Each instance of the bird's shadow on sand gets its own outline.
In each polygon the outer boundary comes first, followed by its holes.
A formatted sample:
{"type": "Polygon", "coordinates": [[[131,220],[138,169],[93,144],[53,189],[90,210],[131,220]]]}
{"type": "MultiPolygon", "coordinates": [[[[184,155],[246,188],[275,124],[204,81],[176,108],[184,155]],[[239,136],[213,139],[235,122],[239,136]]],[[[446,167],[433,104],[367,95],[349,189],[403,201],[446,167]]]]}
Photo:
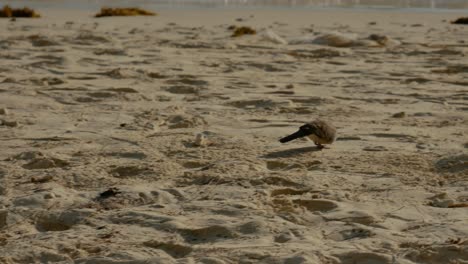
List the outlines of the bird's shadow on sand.
{"type": "Polygon", "coordinates": [[[322,150],[317,147],[314,146],[310,147],[305,147],[290,149],[272,152],[266,154],[260,157],[263,158],[285,158],[299,155],[307,153],[318,152],[322,150]]]}

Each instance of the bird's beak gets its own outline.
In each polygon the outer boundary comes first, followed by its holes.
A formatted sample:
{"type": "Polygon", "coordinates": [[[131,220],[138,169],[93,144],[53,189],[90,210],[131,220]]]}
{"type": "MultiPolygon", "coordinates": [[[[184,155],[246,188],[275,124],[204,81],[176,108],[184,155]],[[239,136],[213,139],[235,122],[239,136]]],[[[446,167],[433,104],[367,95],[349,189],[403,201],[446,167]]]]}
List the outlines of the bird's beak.
{"type": "Polygon", "coordinates": [[[290,135],[280,139],[279,141],[282,143],[285,143],[293,140],[299,138],[309,135],[311,133],[307,133],[306,131],[299,129],[298,131],[290,135]]]}

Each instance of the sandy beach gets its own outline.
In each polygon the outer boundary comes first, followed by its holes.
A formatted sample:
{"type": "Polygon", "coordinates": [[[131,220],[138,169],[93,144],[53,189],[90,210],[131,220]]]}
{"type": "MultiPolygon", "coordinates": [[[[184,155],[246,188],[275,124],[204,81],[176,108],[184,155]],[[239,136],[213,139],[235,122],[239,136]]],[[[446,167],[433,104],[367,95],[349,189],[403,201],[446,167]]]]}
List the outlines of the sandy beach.
{"type": "Polygon", "coordinates": [[[395,264],[451,264],[468,262],[468,26],[449,24],[464,13],[445,12],[309,10],[298,9],[178,9],[156,10],[158,16],[94,18],[96,12],[63,10],[37,10],[43,17],[35,19],[0,19],[0,263],[96,263],[112,264],[174,263],[395,264]],[[311,141],[300,139],[283,144],[277,140],[295,131],[299,126],[317,118],[327,120],[338,128],[338,137],[335,143],[320,152],[311,141]],[[233,38],[230,26],[250,26],[258,34],[233,38]]]}

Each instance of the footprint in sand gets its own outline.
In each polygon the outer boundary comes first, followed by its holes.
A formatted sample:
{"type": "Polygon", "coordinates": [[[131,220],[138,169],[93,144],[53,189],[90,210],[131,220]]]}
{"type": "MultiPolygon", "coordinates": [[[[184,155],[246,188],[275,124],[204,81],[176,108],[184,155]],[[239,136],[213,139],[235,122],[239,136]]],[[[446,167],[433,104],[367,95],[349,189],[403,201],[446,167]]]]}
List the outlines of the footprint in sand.
{"type": "MultiPolygon", "coordinates": [[[[0,169],[0,196],[7,195],[9,191],[8,183],[7,172],[8,171],[0,169]]],[[[1,229],[1,224],[0,227],[1,229]]]]}
{"type": "MultiPolygon", "coordinates": [[[[64,68],[69,66],[69,60],[64,57],[55,56],[49,55],[45,55],[41,56],[36,56],[35,59],[40,59],[37,61],[31,62],[26,64],[25,66],[32,68],[45,68],[49,67],[60,68],[64,68]]],[[[62,74],[64,73],[55,70],[52,72],[62,74]]]]}
{"type": "Polygon", "coordinates": [[[335,255],[341,262],[339,263],[344,264],[368,263],[377,264],[390,264],[395,263],[393,260],[392,256],[385,254],[369,252],[362,252],[355,250],[357,251],[353,251],[335,255]]]}
{"type": "Polygon", "coordinates": [[[226,264],[228,263],[224,261],[219,258],[211,257],[202,257],[198,259],[197,259],[196,263],[205,264],[226,264]]]}
{"type": "Polygon", "coordinates": [[[22,166],[23,168],[31,170],[41,169],[60,168],[66,167],[69,166],[69,162],[66,161],[61,159],[49,157],[42,157],[38,158],[35,158],[30,161],[22,166]]]}
{"type": "Polygon", "coordinates": [[[282,107],[289,107],[294,106],[292,102],[293,101],[287,100],[279,101],[275,101],[271,99],[254,99],[252,100],[239,100],[228,102],[227,105],[239,108],[250,109],[265,108],[270,109],[282,107]]]}
{"type": "Polygon", "coordinates": [[[144,78],[144,74],[141,73],[132,69],[120,68],[115,68],[110,70],[102,72],[93,73],[91,74],[97,75],[101,75],[106,76],[113,79],[140,79],[144,78]]]}
{"type": "Polygon", "coordinates": [[[108,88],[104,90],[109,91],[120,93],[139,93],[138,91],[132,88],[126,87],[122,87],[124,88],[108,88]]]}
{"type": "Polygon", "coordinates": [[[319,199],[297,199],[292,201],[295,205],[298,205],[304,207],[308,210],[314,212],[318,211],[321,212],[326,212],[331,211],[335,209],[339,206],[337,202],[331,200],[319,199]]]}
{"type": "Polygon", "coordinates": [[[179,258],[183,258],[190,254],[193,250],[192,247],[175,242],[162,242],[155,240],[152,240],[143,242],[144,246],[161,250],[165,252],[172,257],[177,259],[179,258]]]}
{"type": "Polygon", "coordinates": [[[44,78],[37,79],[39,78],[30,78],[28,79],[32,84],[39,85],[51,86],[63,84],[65,83],[65,81],[59,78],[55,77],[44,77],[44,78]]]}
{"type": "Polygon", "coordinates": [[[37,35],[33,35],[28,37],[28,38],[31,42],[31,44],[35,47],[42,47],[55,46],[60,45],[58,42],[46,36],[37,35]]]}
{"type": "Polygon", "coordinates": [[[311,191],[310,189],[299,189],[287,188],[284,188],[280,189],[276,189],[271,191],[270,194],[271,197],[286,195],[301,195],[307,193],[311,191]]]}
{"type": "Polygon", "coordinates": [[[249,221],[237,227],[237,231],[245,235],[255,235],[257,236],[270,234],[271,232],[272,227],[270,226],[266,223],[262,221],[255,220],[253,221],[249,221]]]}
{"type": "Polygon", "coordinates": [[[110,43],[111,41],[112,40],[106,37],[100,36],[93,34],[90,32],[82,32],[75,37],[69,40],[69,42],[74,43],[72,44],[91,46],[98,44],[106,43],[110,43]]]}
{"type": "Polygon", "coordinates": [[[256,62],[248,62],[243,65],[246,65],[255,68],[260,69],[266,72],[281,72],[288,71],[286,70],[273,65],[275,64],[260,63],[256,62]]]}
{"type": "Polygon", "coordinates": [[[325,220],[330,221],[341,221],[347,223],[356,223],[366,225],[370,225],[379,221],[379,219],[375,216],[365,211],[345,211],[342,210],[330,213],[325,216],[324,215],[325,220]]]}
{"type": "Polygon", "coordinates": [[[288,212],[297,212],[298,208],[303,208],[311,212],[317,212],[326,213],[331,212],[339,207],[338,203],[334,201],[330,200],[322,199],[293,199],[293,200],[286,198],[276,198],[272,200],[271,206],[277,211],[288,212]]]}
{"type": "Polygon", "coordinates": [[[462,263],[468,261],[468,246],[466,240],[450,239],[443,244],[439,245],[431,245],[420,243],[404,243],[399,246],[405,250],[404,258],[408,259],[416,263],[438,264],[441,263],[462,263]]]}
{"type": "Polygon", "coordinates": [[[88,96],[93,98],[102,99],[115,97],[116,95],[115,93],[109,92],[98,91],[96,92],[91,92],[87,93],[88,96]]]}
{"type": "Polygon", "coordinates": [[[466,171],[468,171],[468,155],[466,154],[463,154],[459,155],[446,157],[441,159],[436,162],[435,166],[438,171],[445,172],[449,172],[456,173],[466,171]]]}
{"type": "Polygon", "coordinates": [[[145,175],[153,173],[152,169],[149,168],[144,166],[136,165],[128,165],[126,166],[122,166],[112,167],[109,171],[109,175],[110,173],[113,177],[120,178],[127,178],[145,175]]]}
{"type": "Polygon", "coordinates": [[[291,163],[285,162],[278,160],[273,160],[271,161],[266,161],[266,166],[268,170],[275,171],[281,171],[288,170],[305,168],[302,164],[296,163],[291,163]]]}
{"type": "Polygon", "coordinates": [[[320,49],[310,50],[300,49],[289,51],[287,54],[296,58],[301,59],[311,59],[324,58],[328,58],[339,57],[347,54],[346,52],[342,51],[335,50],[333,49],[322,48],[320,49]]]}
{"type": "MultiPolygon", "coordinates": [[[[82,57],[84,58],[80,58],[77,62],[79,65],[86,66],[90,66],[88,65],[95,66],[107,66],[108,64],[109,63],[105,60],[101,59],[82,57]]],[[[96,79],[96,77],[86,77],[89,78],[96,79]]],[[[82,78],[84,78],[83,76],[82,78]]]]}
{"type": "Polygon", "coordinates": [[[175,84],[184,85],[203,86],[208,86],[209,84],[209,82],[202,80],[196,79],[195,76],[185,75],[187,76],[180,76],[180,78],[176,79],[171,79],[166,81],[167,84],[175,84]]]}
{"type": "Polygon", "coordinates": [[[303,184],[295,182],[295,181],[287,179],[287,177],[273,176],[269,176],[259,179],[254,179],[249,182],[253,185],[260,185],[264,184],[280,186],[285,187],[294,187],[298,188],[303,186],[303,184]]]}
{"type": "Polygon", "coordinates": [[[367,238],[375,235],[375,233],[370,230],[362,228],[357,227],[357,228],[348,229],[342,230],[337,233],[332,234],[328,236],[327,237],[333,240],[338,241],[344,241],[352,239],[361,238],[367,238]]]}
{"type": "Polygon", "coordinates": [[[212,243],[221,240],[232,239],[238,237],[237,233],[226,227],[218,225],[209,226],[204,228],[194,229],[181,229],[177,231],[184,237],[186,242],[191,244],[208,243],[212,243]]]}
{"type": "Polygon", "coordinates": [[[192,86],[186,85],[175,85],[166,88],[162,88],[166,91],[173,94],[197,94],[200,92],[200,88],[192,86]]]}
{"type": "MultiPolygon", "coordinates": [[[[170,189],[160,189],[149,186],[151,185],[145,186],[137,185],[135,186],[126,186],[112,187],[107,190],[100,193],[88,206],[90,208],[110,210],[115,209],[119,209],[138,206],[149,205],[152,207],[157,209],[175,206],[177,205],[179,201],[185,199],[182,193],[177,193],[170,189]]],[[[149,217],[148,221],[144,221],[140,224],[145,225],[152,221],[149,217]]],[[[130,213],[134,217],[139,217],[137,215],[130,213]]],[[[136,221],[135,219],[128,221],[136,221]]]]}
{"type": "Polygon", "coordinates": [[[147,156],[145,153],[136,151],[134,152],[116,152],[102,153],[101,156],[110,157],[116,157],[120,158],[133,159],[142,160],[148,157],[147,156]]]}
{"type": "Polygon", "coordinates": [[[203,117],[199,116],[173,115],[172,115],[167,118],[165,122],[169,129],[190,128],[201,126],[207,124],[203,117]]]}
{"type": "Polygon", "coordinates": [[[98,49],[93,52],[94,54],[99,56],[103,55],[120,56],[127,56],[127,51],[124,49],[98,49]]]}
{"type": "Polygon", "coordinates": [[[320,164],[322,164],[322,162],[318,160],[314,160],[300,163],[294,163],[286,162],[279,160],[269,160],[271,161],[266,161],[266,166],[268,170],[275,171],[282,171],[287,170],[300,169],[315,170],[319,168],[320,164]]]}
{"type": "Polygon", "coordinates": [[[209,168],[207,167],[211,165],[210,164],[209,162],[197,161],[186,161],[181,164],[184,168],[189,169],[198,169],[209,168]]]}
{"type": "Polygon", "coordinates": [[[369,135],[380,138],[394,138],[398,139],[402,141],[409,142],[415,142],[416,138],[413,136],[404,134],[386,133],[373,133],[369,135]]]}
{"type": "Polygon", "coordinates": [[[87,211],[83,210],[81,211],[75,211],[71,210],[69,211],[45,211],[41,213],[35,221],[36,225],[36,229],[42,232],[49,231],[63,231],[68,230],[74,226],[85,220],[87,216],[91,215],[93,211],[87,211]]]}

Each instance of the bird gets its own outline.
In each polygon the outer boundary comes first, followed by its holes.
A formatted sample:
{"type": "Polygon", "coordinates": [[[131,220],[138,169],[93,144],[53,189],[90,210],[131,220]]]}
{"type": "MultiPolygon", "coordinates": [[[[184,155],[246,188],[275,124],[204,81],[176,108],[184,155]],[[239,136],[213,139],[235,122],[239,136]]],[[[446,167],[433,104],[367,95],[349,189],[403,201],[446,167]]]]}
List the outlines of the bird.
{"type": "Polygon", "coordinates": [[[305,124],[300,127],[298,131],[294,133],[282,138],[279,140],[282,144],[293,140],[299,138],[306,136],[311,139],[320,150],[324,148],[323,144],[331,144],[335,141],[336,137],[336,129],[333,125],[323,120],[317,119],[313,121],[305,124]]]}

